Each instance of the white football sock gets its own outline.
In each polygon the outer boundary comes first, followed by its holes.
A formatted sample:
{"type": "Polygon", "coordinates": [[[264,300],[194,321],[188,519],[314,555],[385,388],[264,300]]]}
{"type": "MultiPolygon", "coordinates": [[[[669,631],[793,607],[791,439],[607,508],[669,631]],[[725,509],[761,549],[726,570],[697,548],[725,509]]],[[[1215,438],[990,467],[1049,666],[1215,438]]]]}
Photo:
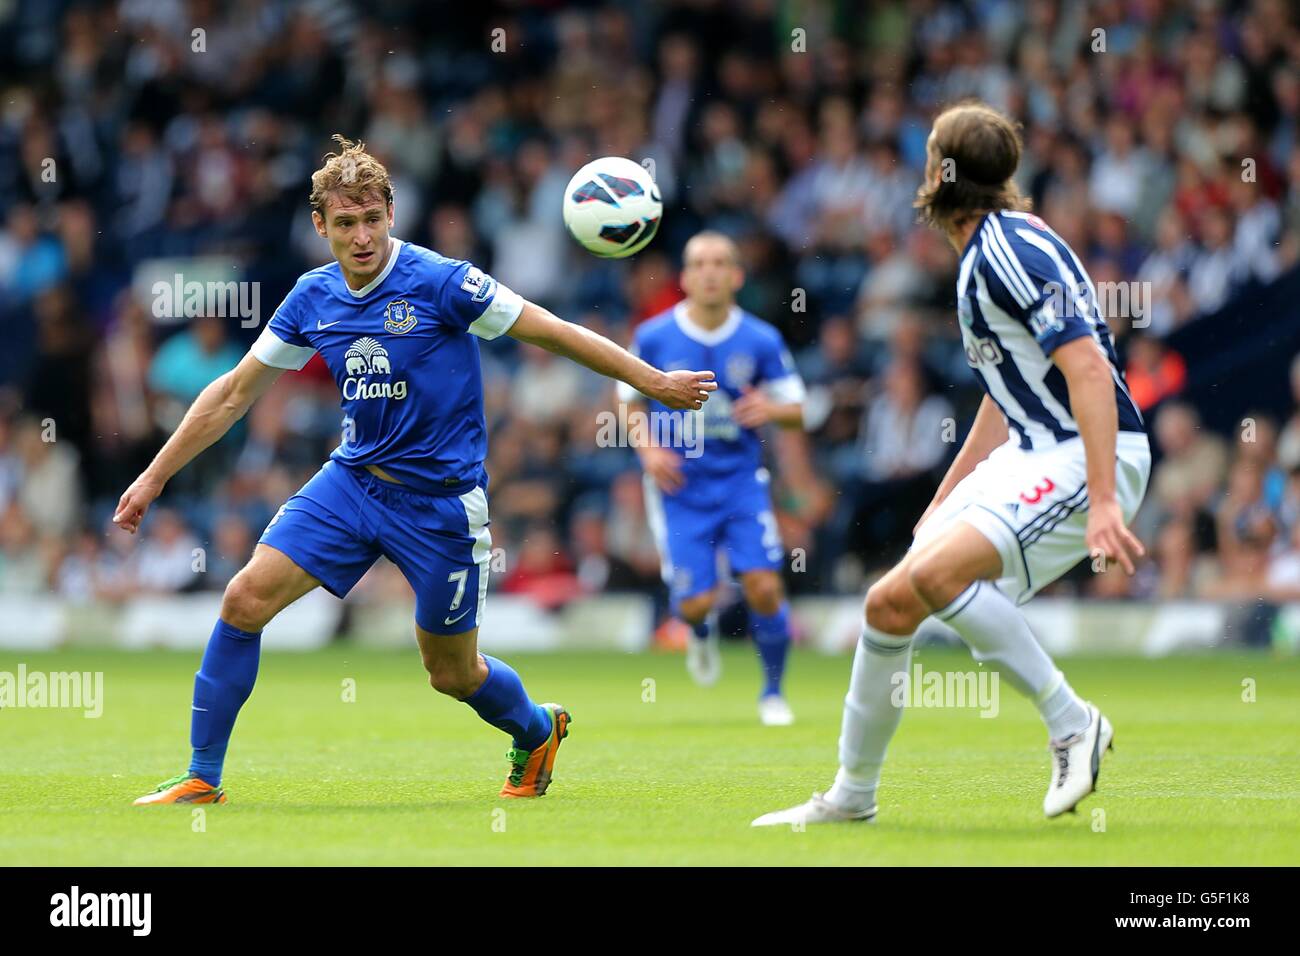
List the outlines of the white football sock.
{"type": "Polygon", "coordinates": [[[1088,709],[1034,637],[1024,617],[1016,606],[991,582],[977,581],[934,616],[954,629],[970,648],[975,659],[990,663],[1015,687],[1034,701],[1052,737],[1059,739],[1086,729],[1090,719],[1088,709]]]}
{"type": "Polygon", "coordinates": [[[1035,701],[1053,739],[1060,740],[1086,730],[1090,723],[1091,716],[1086,704],[1079,698],[1061,672],[1057,670],[1053,682],[1039,694],[1035,701]]]}
{"type": "Polygon", "coordinates": [[[869,626],[864,628],[855,653],[849,690],[845,699],[839,748],[840,766],[833,785],[826,795],[827,800],[847,810],[860,811],[873,806],[882,766],[888,745],[902,716],[903,706],[895,706],[895,689],[907,680],[910,667],[912,636],[901,637],[883,633],[869,626]]]}

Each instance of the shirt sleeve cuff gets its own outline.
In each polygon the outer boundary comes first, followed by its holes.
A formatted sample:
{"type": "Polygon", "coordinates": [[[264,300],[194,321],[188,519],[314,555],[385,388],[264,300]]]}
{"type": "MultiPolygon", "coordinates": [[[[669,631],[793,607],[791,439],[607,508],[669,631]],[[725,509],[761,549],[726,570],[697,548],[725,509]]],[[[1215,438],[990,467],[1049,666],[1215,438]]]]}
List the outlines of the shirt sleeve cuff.
{"type": "Polygon", "coordinates": [[[261,363],[270,367],[296,371],[302,369],[315,353],[314,348],[294,345],[284,341],[276,335],[268,324],[263,330],[251,348],[251,353],[261,363]]]}
{"type": "Polygon", "coordinates": [[[485,340],[492,340],[507,332],[518,318],[522,311],[524,301],[522,297],[498,281],[497,288],[492,300],[482,315],[469,326],[468,331],[485,340]]]}
{"type": "Polygon", "coordinates": [[[786,404],[802,403],[806,397],[806,392],[803,381],[800,376],[792,374],[782,378],[769,381],[763,384],[763,390],[769,398],[779,403],[786,404]]]}
{"type": "Polygon", "coordinates": [[[1081,322],[1068,325],[1064,331],[1054,334],[1048,339],[1042,340],[1040,344],[1045,355],[1050,357],[1057,349],[1066,344],[1077,339],[1092,335],[1091,329],[1081,322]]]}

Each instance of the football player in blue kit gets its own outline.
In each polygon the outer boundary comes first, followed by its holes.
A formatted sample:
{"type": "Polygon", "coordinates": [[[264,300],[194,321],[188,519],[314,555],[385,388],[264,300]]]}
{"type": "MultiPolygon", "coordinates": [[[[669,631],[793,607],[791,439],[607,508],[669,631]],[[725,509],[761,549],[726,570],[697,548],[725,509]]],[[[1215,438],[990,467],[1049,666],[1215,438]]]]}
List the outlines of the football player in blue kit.
{"type": "Polygon", "coordinates": [[[660,371],[596,333],[553,316],[473,266],[390,236],[395,214],[388,171],[359,145],[335,136],[341,147],[312,176],[312,221],[336,260],[301,276],[239,366],[207,386],[150,465],[122,495],[113,521],[132,534],[169,479],[230,428],[285,370],[299,370],[319,352],[343,396],[343,440],[317,474],[284,504],[263,534],[250,561],[230,582],[195,681],[191,718],[192,759],[188,769],[137,800],[136,804],[225,803],[222,770],[236,716],[255,685],[262,630],[281,610],[319,585],[342,598],[382,554],[399,568],[415,592],[416,639],[433,689],[468,704],[482,719],[512,736],[504,797],[535,797],[545,794],[570,715],[558,704],[535,704],[510,665],[476,650],[486,594],[490,548],[484,463],[487,441],[478,340],[509,334],[627,383],[672,409],[698,409],[716,386],[711,371],[660,371]]]}
{"type": "MultiPolygon", "coordinates": [[[[660,444],[642,443],[637,449],[645,474],[647,516],[659,546],[663,573],[675,611],[693,630],[687,656],[688,670],[699,684],[713,684],[721,670],[714,610],[720,552],[741,584],[764,676],[759,702],[760,719],[767,725],[788,725],[794,719],[781,688],[790,639],[789,613],[780,573],[785,554],[772,509],[769,473],[764,466],[762,428],[770,423],[789,428],[801,427],[804,387],[778,331],[734,303],[745,278],[735,243],[722,233],[707,231],[693,236],[684,249],[681,282],[686,298],[669,311],[642,324],[636,331],[632,352],[662,368],[693,368],[704,362],[718,374],[719,389],[693,422],[682,421],[680,429],[649,427],[645,433],[671,439],[660,444]]],[[[649,422],[683,417],[649,395],[649,422]]],[[[620,396],[626,403],[636,400],[635,392],[624,386],[620,396]]],[[[627,415],[647,413],[638,400],[627,415]]]]}

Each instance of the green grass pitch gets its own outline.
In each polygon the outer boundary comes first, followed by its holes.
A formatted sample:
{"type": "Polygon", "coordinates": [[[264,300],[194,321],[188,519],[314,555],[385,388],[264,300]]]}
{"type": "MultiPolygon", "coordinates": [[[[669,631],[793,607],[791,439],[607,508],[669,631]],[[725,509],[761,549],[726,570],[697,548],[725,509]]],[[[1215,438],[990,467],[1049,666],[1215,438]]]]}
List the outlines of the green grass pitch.
{"type": "MultiPolygon", "coordinates": [[[[830,783],[849,660],[796,652],[788,687],[799,722],[792,728],[763,728],[756,720],[757,663],[747,647],[727,648],[722,683],[708,690],[691,685],[678,654],[509,655],[535,699],[566,703],[576,718],[549,794],[539,801],[500,800],[508,740],[469,711],[428,688],[417,654],[339,647],[307,655],[266,653],[256,691],[239,719],[225,773],[230,804],[209,808],[200,822],[187,807],[132,808],[130,800],[186,766],[189,702],[197,654],[64,651],[52,654],[0,653],[0,671],[103,671],[105,712],[96,720],[71,710],[0,709],[0,862],[11,865],[156,864],[630,864],[1088,864],[1293,864],[1300,856],[1300,660],[1238,654],[1160,659],[1084,658],[1062,662],[1076,689],[1101,705],[1116,726],[1116,750],[1104,763],[1099,789],[1074,816],[1046,822],[1040,806],[1049,771],[1044,731],[1030,705],[1004,684],[999,716],[984,720],[975,709],[912,709],[905,715],[885,771],[877,824],[752,830],[748,822],[759,813],[798,802],[830,783]],[[1243,680],[1254,680],[1255,701],[1243,701],[1243,680]],[[346,679],[355,681],[355,702],[343,702],[346,679]]],[[[960,651],[924,648],[914,657],[928,670],[974,666],[960,651]]]]}

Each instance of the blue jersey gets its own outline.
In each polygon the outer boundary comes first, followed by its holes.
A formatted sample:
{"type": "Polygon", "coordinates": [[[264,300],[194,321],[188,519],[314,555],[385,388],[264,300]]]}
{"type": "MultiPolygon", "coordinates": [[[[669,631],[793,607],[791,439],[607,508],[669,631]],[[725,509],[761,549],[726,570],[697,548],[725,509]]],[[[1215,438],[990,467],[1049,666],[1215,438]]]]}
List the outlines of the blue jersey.
{"type": "MultiPolygon", "coordinates": [[[[683,458],[682,471],[687,484],[739,476],[752,478],[762,465],[762,444],[758,431],[741,427],[733,418],[733,403],[749,388],[760,388],[782,403],[803,402],[805,389],[778,331],[770,325],[735,306],[720,327],[709,331],[691,322],[683,302],[637,327],[632,350],[649,364],[664,370],[714,370],[719,387],[698,412],[674,412],[655,400],[647,401],[648,410],[653,414],[672,416],[695,415],[697,427],[684,435],[699,438],[698,455],[692,447],[675,447],[683,458]]],[[[625,387],[620,394],[625,401],[636,395],[625,387]]]]}
{"type": "Polygon", "coordinates": [[[1049,358],[1057,348],[1078,338],[1091,338],[1108,362],[1113,376],[1119,431],[1145,432],[1140,412],[1127,390],[1108,328],[1100,311],[1094,284],[1071,248],[1036,215],[1006,210],[985,215],[969,241],[960,260],[957,291],[958,317],[967,358],[990,398],[999,406],[1022,449],[1049,448],[1079,435],[1064,375],[1049,358]]]}
{"type": "Polygon", "coordinates": [[[522,298],[467,262],[446,258],[424,248],[394,239],[390,258],[379,275],[359,291],[348,288],[337,261],[304,274],[277,310],[251,350],[258,361],[275,368],[300,369],[318,351],[340,389],[344,414],[343,439],[330,458],[351,466],[377,465],[415,491],[458,496],[487,481],[483,469],[487,446],[478,338],[493,339],[509,329],[522,310],[522,298]]]}

